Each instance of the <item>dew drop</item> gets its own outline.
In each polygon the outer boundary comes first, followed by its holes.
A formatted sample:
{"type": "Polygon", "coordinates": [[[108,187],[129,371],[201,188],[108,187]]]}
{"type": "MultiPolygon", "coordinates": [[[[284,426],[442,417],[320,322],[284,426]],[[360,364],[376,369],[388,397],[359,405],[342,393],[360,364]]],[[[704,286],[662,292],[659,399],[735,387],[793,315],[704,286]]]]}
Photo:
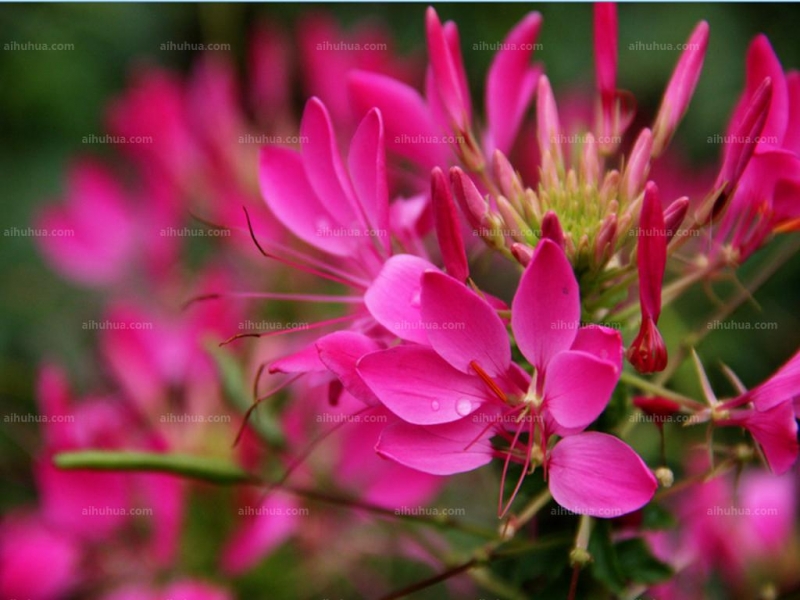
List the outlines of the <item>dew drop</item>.
{"type": "Polygon", "coordinates": [[[431,409],[434,411],[438,411],[440,407],[440,403],[437,401],[435,400],[431,402],[431,409]]]}
{"type": "Polygon", "coordinates": [[[460,398],[456,404],[456,411],[460,416],[465,416],[471,413],[472,407],[472,402],[467,398],[460,398]]]}
{"type": "Polygon", "coordinates": [[[421,305],[421,293],[422,292],[418,291],[413,294],[413,295],[410,301],[410,306],[414,308],[419,308],[421,305]]]}

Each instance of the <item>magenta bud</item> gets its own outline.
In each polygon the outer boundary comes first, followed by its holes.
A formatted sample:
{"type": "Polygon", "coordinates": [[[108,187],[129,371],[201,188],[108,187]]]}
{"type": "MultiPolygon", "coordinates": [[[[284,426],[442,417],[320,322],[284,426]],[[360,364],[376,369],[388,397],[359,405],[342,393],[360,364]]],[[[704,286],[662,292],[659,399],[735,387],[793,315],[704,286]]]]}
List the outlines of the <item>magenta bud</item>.
{"type": "Polygon", "coordinates": [[[651,373],[663,371],[666,367],[668,360],[667,350],[662,337],[653,319],[645,318],[642,323],[639,333],[627,351],[627,357],[630,363],[641,373],[651,373]]]}
{"type": "Polygon", "coordinates": [[[496,150],[493,156],[493,166],[494,176],[498,184],[503,195],[513,203],[524,193],[523,186],[513,167],[504,154],[500,151],[496,150]]]}
{"type": "Polygon", "coordinates": [[[511,246],[511,252],[514,257],[523,267],[527,267],[533,257],[534,249],[527,245],[522,243],[513,243],[511,246]]]}
{"type": "Polygon", "coordinates": [[[556,103],[548,78],[543,75],[539,78],[536,104],[537,130],[538,142],[542,156],[549,153],[557,166],[563,166],[563,155],[561,147],[564,140],[561,130],[556,103]]]}
{"type": "Polygon", "coordinates": [[[665,209],[664,214],[665,231],[667,238],[667,244],[672,239],[683,222],[688,210],[689,204],[689,198],[684,196],[674,201],[665,209]]]}
{"type": "Polygon", "coordinates": [[[650,130],[645,127],[641,132],[630,154],[622,179],[621,185],[624,198],[629,202],[636,198],[641,192],[648,176],[650,164],[650,160],[653,148],[653,138],[650,130]]]}
{"type": "Polygon", "coordinates": [[[654,140],[653,151],[654,156],[659,156],[668,144],[687,109],[696,87],[702,68],[708,44],[709,32],[708,22],[701,21],[694,29],[676,66],[667,87],[653,127],[654,140]]]}
{"type": "Polygon", "coordinates": [[[453,191],[456,199],[463,213],[473,229],[485,229],[488,225],[488,212],[489,208],[488,204],[471,179],[466,173],[458,167],[452,167],[450,170],[450,175],[453,191]]]}
{"type": "Polygon", "coordinates": [[[465,281],[469,275],[467,260],[458,214],[451,194],[449,182],[439,167],[432,169],[431,180],[431,192],[436,232],[444,263],[447,273],[460,281],[465,281]]]}
{"type": "Polygon", "coordinates": [[[565,237],[559,219],[555,212],[551,211],[547,211],[542,220],[541,227],[541,239],[550,239],[563,249],[565,245],[565,237]]]}

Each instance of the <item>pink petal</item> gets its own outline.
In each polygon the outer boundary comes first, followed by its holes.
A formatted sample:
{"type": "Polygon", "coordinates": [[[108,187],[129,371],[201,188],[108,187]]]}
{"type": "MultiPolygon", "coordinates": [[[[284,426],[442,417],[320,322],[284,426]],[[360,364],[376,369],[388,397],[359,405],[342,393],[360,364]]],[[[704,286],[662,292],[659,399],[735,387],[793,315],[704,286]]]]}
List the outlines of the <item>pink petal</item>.
{"type": "Polygon", "coordinates": [[[557,443],[551,452],[548,464],[549,489],[557,503],[573,512],[597,517],[610,518],[632,512],[647,504],[654,494],[657,487],[656,479],[647,466],[631,447],[611,435],[595,432],[588,432],[564,438],[557,443]]]}
{"type": "Polygon", "coordinates": [[[297,152],[284,148],[268,146],[261,150],[259,165],[259,178],[262,195],[270,209],[279,221],[299,238],[321,250],[340,256],[344,256],[353,253],[353,241],[345,236],[320,235],[322,230],[338,227],[343,225],[320,201],[306,177],[301,156],[297,152]]]}
{"type": "Polygon", "coordinates": [[[239,508],[240,515],[237,528],[228,542],[222,552],[222,567],[227,574],[234,575],[241,574],[256,566],[260,561],[293,535],[300,526],[304,517],[296,514],[298,506],[297,501],[291,496],[277,491],[270,494],[263,503],[254,505],[244,505],[239,508]]]}
{"type": "Polygon", "coordinates": [[[511,352],[506,328],[496,311],[486,302],[460,282],[440,272],[430,271],[422,276],[422,317],[427,329],[428,340],[437,353],[455,368],[465,373],[476,374],[470,364],[474,360],[490,377],[507,373],[511,360],[511,352]]]}
{"type": "Polygon", "coordinates": [[[0,562],[4,566],[0,570],[0,595],[4,598],[29,598],[33,600],[43,600],[70,597],[74,586],[78,583],[81,568],[81,549],[78,540],[74,539],[43,521],[31,516],[8,513],[0,524],[0,562]]]}
{"type": "Polygon", "coordinates": [[[36,241],[47,260],[63,275],[82,284],[98,286],[114,283],[125,277],[131,262],[135,255],[135,214],[128,206],[120,185],[106,168],[98,163],[86,160],[77,164],[70,171],[66,198],[63,204],[47,206],[38,217],[35,229],[47,231],[48,235],[38,235],[36,241]]]}
{"type": "Polygon", "coordinates": [[[465,374],[453,368],[432,349],[420,346],[404,345],[366,355],[358,363],[357,372],[384,405],[400,418],[410,423],[424,425],[444,423],[461,419],[478,409],[487,399],[489,391],[479,377],[465,374]]]}
{"type": "Polygon", "coordinates": [[[303,166],[310,185],[339,224],[347,228],[358,226],[363,223],[355,208],[355,195],[350,181],[342,163],[329,113],[322,102],[317,98],[311,98],[306,104],[300,128],[303,166]]]}
{"type": "Polygon", "coordinates": [[[447,162],[448,150],[447,145],[427,142],[438,137],[439,132],[434,123],[430,112],[421,95],[411,86],[384,75],[362,71],[354,71],[349,74],[348,85],[353,103],[359,114],[364,114],[374,106],[380,110],[384,120],[386,145],[394,152],[426,169],[447,162]]]}
{"type": "Polygon", "coordinates": [[[569,349],[575,339],[580,319],[580,298],[578,286],[572,268],[563,251],[551,239],[540,240],[533,258],[523,274],[512,304],[512,329],[520,351],[539,372],[543,374],[552,357],[561,352],[569,349]]]}
{"type": "Polygon", "coordinates": [[[506,153],[510,151],[522,120],[534,95],[541,69],[529,65],[542,20],[541,16],[537,11],[527,15],[506,37],[503,49],[497,52],[489,69],[486,86],[486,110],[489,130],[493,148],[506,153]]]}
{"type": "Polygon", "coordinates": [[[387,260],[374,282],[365,293],[364,300],[366,307],[375,319],[388,330],[402,339],[427,345],[428,337],[421,320],[420,310],[421,292],[421,277],[425,271],[437,269],[434,265],[423,259],[412,255],[396,255],[387,260]]]}
{"type": "Polygon", "coordinates": [[[784,402],[764,411],[751,411],[738,424],[747,428],[761,447],[772,472],[778,475],[785,473],[794,465],[798,456],[797,424],[793,405],[788,402],[784,402]]]}
{"type": "Polygon", "coordinates": [[[378,404],[378,400],[375,395],[364,382],[356,370],[356,366],[360,358],[368,354],[381,350],[381,346],[374,340],[362,334],[348,331],[341,331],[323,337],[316,342],[320,360],[337,376],[346,390],[366,404],[372,406],[378,404]]]}
{"type": "Polygon", "coordinates": [[[490,462],[494,454],[490,442],[491,430],[479,437],[486,426],[496,415],[496,411],[483,410],[473,414],[472,419],[464,419],[451,423],[429,426],[423,426],[401,423],[392,424],[384,430],[376,447],[376,451],[382,456],[416,470],[437,475],[449,475],[474,470],[490,462]]]}
{"type": "Polygon", "coordinates": [[[438,95],[448,114],[453,126],[466,129],[469,122],[468,106],[462,90],[461,81],[462,77],[458,71],[458,63],[460,59],[460,51],[457,52],[458,60],[453,55],[450,41],[448,38],[435,10],[430,6],[426,12],[426,35],[429,59],[438,95]]]}
{"type": "Polygon", "coordinates": [[[620,332],[609,327],[594,325],[589,325],[579,329],[575,339],[570,349],[574,351],[580,351],[589,353],[601,360],[610,362],[615,365],[617,369],[621,370],[624,351],[620,332]]]}
{"type": "Polygon", "coordinates": [[[327,370],[326,365],[320,360],[319,351],[315,342],[308,345],[301,350],[292,354],[285,356],[270,363],[269,368],[269,373],[294,373],[323,372],[327,370]]]}
{"type": "Polygon", "coordinates": [[[760,34],[754,38],[748,49],[746,60],[746,80],[745,89],[734,112],[730,126],[735,127],[740,121],[753,95],[767,77],[771,79],[772,89],[767,118],[762,133],[766,140],[759,144],[780,146],[783,142],[789,119],[789,93],[783,69],[766,35],[760,34]]]}
{"type": "Polygon", "coordinates": [[[459,281],[465,281],[469,275],[466,252],[461,231],[461,223],[452,196],[449,183],[442,170],[437,167],[431,173],[431,193],[437,236],[444,264],[448,274],[459,281]]]}
{"type": "Polygon", "coordinates": [[[751,390],[746,394],[749,399],[759,411],[766,411],[782,403],[791,401],[795,398],[800,396],[800,352],[797,352],[767,380],[751,390]]]}
{"type": "Polygon", "coordinates": [[[568,429],[585,428],[599,416],[607,405],[619,378],[619,369],[610,362],[601,360],[589,354],[578,351],[567,351],[554,356],[548,366],[544,387],[544,405],[559,425],[568,429]]]}
{"type": "MultiPolygon", "coordinates": [[[[723,193],[727,195],[735,188],[750,162],[757,145],[757,141],[763,130],[765,125],[773,92],[773,85],[771,79],[765,79],[751,95],[731,122],[730,137],[731,141],[725,145],[723,163],[714,188],[724,186],[723,193]]],[[[722,207],[714,207],[718,212],[722,207]]],[[[728,198],[723,197],[723,202],[728,198]]]]}
{"type": "Polygon", "coordinates": [[[793,71],[787,75],[786,79],[787,85],[789,104],[789,112],[785,138],[783,141],[783,146],[796,154],[800,154],[800,73],[793,71]]]}
{"type": "Polygon", "coordinates": [[[362,120],[351,142],[348,164],[354,188],[371,230],[367,232],[370,238],[377,239],[388,254],[390,249],[389,226],[389,206],[386,171],[383,122],[380,111],[373,109],[362,120]]]}

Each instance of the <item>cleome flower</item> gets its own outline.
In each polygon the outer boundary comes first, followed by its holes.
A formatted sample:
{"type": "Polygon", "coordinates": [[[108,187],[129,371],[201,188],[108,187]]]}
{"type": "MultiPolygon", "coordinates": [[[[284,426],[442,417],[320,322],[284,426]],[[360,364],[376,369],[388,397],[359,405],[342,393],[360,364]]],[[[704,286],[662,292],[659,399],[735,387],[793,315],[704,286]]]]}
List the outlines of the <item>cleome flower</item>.
{"type": "MultiPolygon", "coordinates": [[[[620,515],[640,508],[653,496],[657,481],[638,455],[622,441],[605,433],[584,431],[604,409],[619,378],[622,358],[621,338],[616,330],[598,326],[580,327],[580,305],[578,284],[562,248],[547,239],[539,245],[522,278],[512,306],[511,327],[519,349],[532,369],[531,374],[512,361],[507,327],[493,307],[477,293],[448,275],[430,270],[422,276],[421,315],[429,344],[405,344],[365,355],[357,363],[357,373],[380,401],[403,421],[386,427],[376,448],[381,455],[421,471],[443,475],[472,470],[498,457],[505,460],[504,479],[511,461],[523,464],[523,475],[541,466],[555,500],[572,511],[598,516],[620,515]],[[505,445],[494,446],[491,439],[499,438],[505,445]]],[[[521,477],[512,495],[505,512],[522,483],[521,477]]]]}

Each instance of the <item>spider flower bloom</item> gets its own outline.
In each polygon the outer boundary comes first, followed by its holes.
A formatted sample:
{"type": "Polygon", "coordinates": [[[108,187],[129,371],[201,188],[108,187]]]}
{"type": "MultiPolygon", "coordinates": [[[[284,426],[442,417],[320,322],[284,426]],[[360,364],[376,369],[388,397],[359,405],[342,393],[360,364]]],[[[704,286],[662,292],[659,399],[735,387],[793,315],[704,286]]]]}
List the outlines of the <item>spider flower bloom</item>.
{"type": "MultiPolygon", "coordinates": [[[[599,516],[619,515],[638,509],[650,499],[656,487],[654,476],[630,447],[615,437],[597,432],[581,433],[604,409],[620,375],[622,350],[619,332],[601,327],[579,327],[580,305],[577,282],[564,253],[552,240],[542,241],[524,274],[512,307],[511,326],[520,349],[534,369],[533,377],[512,361],[506,326],[489,303],[460,282],[439,272],[423,274],[421,310],[429,345],[403,345],[366,355],[358,363],[357,372],[383,404],[403,421],[385,428],[376,450],[384,456],[421,471],[443,475],[472,470],[490,462],[495,455],[505,458],[506,470],[511,461],[522,463],[524,468],[542,466],[555,500],[572,511],[599,516]],[[494,449],[489,441],[496,435],[508,442],[508,449],[494,449]]],[[[523,481],[519,479],[511,500],[523,481]]]]}
{"type": "Polygon", "coordinates": [[[485,101],[487,113],[487,129],[482,134],[476,133],[473,123],[473,112],[457,28],[453,21],[442,24],[434,8],[428,8],[425,19],[429,64],[424,95],[410,86],[393,78],[363,70],[350,72],[348,85],[354,105],[363,115],[372,107],[379,107],[386,120],[387,145],[392,151],[428,171],[436,166],[453,165],[454,153],[466,164],[476,168],[486,163],[496,149],[508,154],[516,138],[525,114],[534,96],[541,68],[530,63],[541,23],[541,15],[531,12],[504,39],[504,48],[495,55],[487,75],[485,101]],[[451,148],[441,142],[441,137],[453,135],[451,148]],[[481,139],[486,147],[481,149],[481,139]]]}
{"type": "MultiPolygon", "coordinates": [[[[786,75],[766,36],[760,35],[751,43],[747,53],[746,86],[732,117],[726,136],[725,160],[718,181],[718,188],[727,183],[720,203],[730,203],[715,231],[714,241],[725,250],[728,259],[737,264],[746,259],[774,233],[800,230],[800,137],[797,133],[800,122],[800,76],[795,71],[786,75]]],[[[715,206],[715,212],[721,212],[721,207],[715,206]]]]}
{"type": "Polygon", "coordinates": [[[736,398],[714,403],[713,407],[705,411],[701,418],[709,418],[718,426],[736,426],[746,429],[761,448],[768,465],[775,474],[782,474],[789,470],[796,461],[800,450],[797,437],[796,405],[800,399],[800,351],[768,379],[750,390],[743,390],[736,398]]]}
{"type": "Polygon", "coordinates": [[[638,335],[629,348],[627,357],[639,372],[648,373],[662,371],[667,365],[667,351],[657,325],[661,310],[661,289],[665,270],[667,254],[667,243],[665,222],[657,187],[650,181],[646,187],[640,218],[637,251],[637,264],[639,276],[639,293],[642,321],[638,335]]]}

